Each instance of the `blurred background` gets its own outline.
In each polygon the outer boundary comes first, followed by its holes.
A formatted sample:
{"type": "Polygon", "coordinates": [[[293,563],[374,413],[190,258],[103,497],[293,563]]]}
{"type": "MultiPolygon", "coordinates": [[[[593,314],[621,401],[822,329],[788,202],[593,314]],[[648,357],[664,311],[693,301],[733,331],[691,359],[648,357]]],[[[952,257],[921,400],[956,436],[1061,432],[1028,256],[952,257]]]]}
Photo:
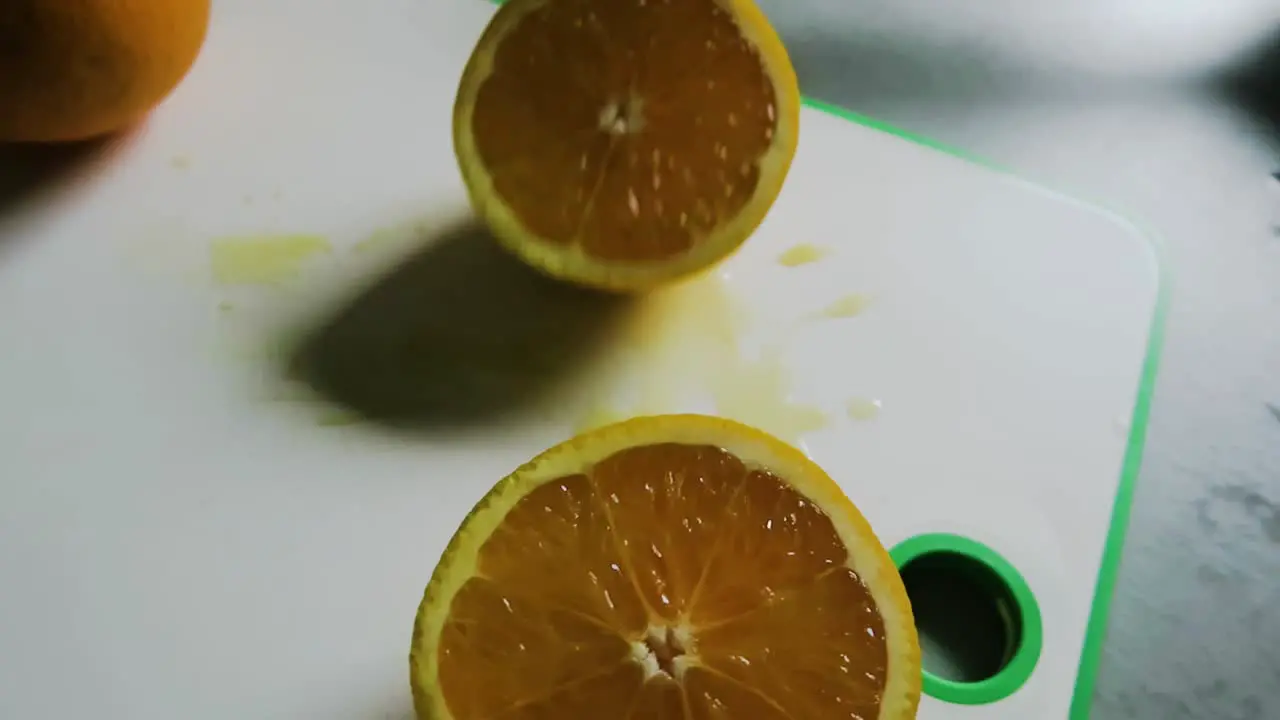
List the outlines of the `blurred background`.
{"type": "Polygon", "coordinates": [[[1172,301],[1143,467],[1091,716],[1096,720],[1274,720],[1280,717],[1280,182],[1271,177],[1280,170],[1280,0],[762,0],[787,41],[806,94],[841,105],[996,163],[1040,183],[1104,204],[1151,228],[1162,238],[1172,285],[1172,301]]]}

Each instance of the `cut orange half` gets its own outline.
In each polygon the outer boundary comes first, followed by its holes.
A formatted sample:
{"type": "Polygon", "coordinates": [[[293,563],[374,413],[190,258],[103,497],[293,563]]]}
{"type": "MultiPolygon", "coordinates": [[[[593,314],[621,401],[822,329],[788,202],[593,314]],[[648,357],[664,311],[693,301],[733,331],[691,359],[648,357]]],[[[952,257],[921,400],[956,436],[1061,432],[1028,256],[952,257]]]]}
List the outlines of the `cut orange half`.
{"type": "Polygon", "coordinates": [[[497,484],[464,521],[436,566],[417,616],[411,649],[411,680],[417,714],[424,720],[706,720],[714,718],[761,720],[903,720],[914,718],[921,686],[920,652],[907,595],[891,560],[858,510],[827,475],[800,452],[762,432],[731,421],[696,415],[641,417],[588,433],[548,450],[497,484]]]}
{"type": "Polygon", "coordinates": [[[796,77],[783,45],[759,9],[749,0],[510,0],[495,13],[466,66],[454,107],[454,147],[473,206],[503,244],[532,265],[555,276],[589,286],[622,291],[647,289],[709,266],[731,253],[757,228],[778,195],[797,146],[800,100],[796,77]]]}

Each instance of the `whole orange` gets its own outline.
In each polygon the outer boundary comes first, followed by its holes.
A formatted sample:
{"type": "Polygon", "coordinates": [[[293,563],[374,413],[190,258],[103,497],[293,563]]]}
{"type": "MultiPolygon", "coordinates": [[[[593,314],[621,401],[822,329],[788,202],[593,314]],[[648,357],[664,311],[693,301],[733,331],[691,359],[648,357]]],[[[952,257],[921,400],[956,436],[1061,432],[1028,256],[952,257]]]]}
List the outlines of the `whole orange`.
{"type": "Polygon", "coordinates": [[[48,142],[81,140],[117,131],[139,120],[174,89],[192,66],[205,39],[212,0],[0,0],[0,142],[48,142]]]}

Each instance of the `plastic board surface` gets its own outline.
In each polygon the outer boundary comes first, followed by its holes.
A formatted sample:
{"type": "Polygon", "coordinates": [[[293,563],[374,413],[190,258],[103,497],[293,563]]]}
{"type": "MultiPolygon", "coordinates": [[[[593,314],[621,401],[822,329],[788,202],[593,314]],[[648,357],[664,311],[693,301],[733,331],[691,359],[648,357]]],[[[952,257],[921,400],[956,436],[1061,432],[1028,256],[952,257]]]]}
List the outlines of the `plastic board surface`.
{"type": "Polygon", "coordinates": [[[478,0],[385,0],[365,6],[308,0],[219,0],[205,53],[184,85],[143,129],[87,156],[69,175],[0,215],[0,397],[0,718],[370,719],[410,717],[406,656],[413,615],[437,556],[460,520],[492,482],[601,412],[699,410],[739,417],[795,440],[843,484],[889,547],[920,534],[957,533],[995,550],[1025,577],[1043,616],[1043,649],[1030,679],[1010,698],[977,707],[925,698],[924,720],[1067,717],[1087,639],[1100,639],[1101,615],[1090,621],[1101,570],[1117,557],[1126,492],[1142,428],[1130,432],[1159,294],[1157,261],[1141,235],[1108,215],[1013,178],[811,107],[804,111],[801,147],[783,195],[757,236],[719,271],[633,312],[583,311],[551,329],[512,325],[513,342],[554,331],[563,354],[542,377],[514,377],[489,329],[449,325],[447,316],[473,300],[491,321],[534,308],[565,312],[565,295],[465,243],[466,203],[451,150],[449,111],[462,64],[493,8],[478,0]],[[348,391],[402,422],[397,429],[336,414],[280,368],[299,341],[316,337],[321,363],[373,379],[348,391]],[[777,258],[800,243],[826,249],[821,261],[790,267],[777,258]],[[684,358],[702,347],[724,377],[692,375],[684,358]],[[492,396],[480,407],[455,407],[458,393],[484,386],[492,396]],[[453,363],[434,346],[475,353],[453,363]],[[416,377],[402,355],[428,363],[416,377]]]}

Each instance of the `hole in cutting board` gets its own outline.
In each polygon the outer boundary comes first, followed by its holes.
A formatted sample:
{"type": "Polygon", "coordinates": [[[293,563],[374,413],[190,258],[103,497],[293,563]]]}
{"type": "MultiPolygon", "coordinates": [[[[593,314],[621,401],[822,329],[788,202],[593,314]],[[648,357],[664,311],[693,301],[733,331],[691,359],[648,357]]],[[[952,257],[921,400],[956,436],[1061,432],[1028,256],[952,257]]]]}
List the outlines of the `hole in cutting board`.
{"type": "Polygon", "coordinates": [[[890,553],[901,574],[915,617],[922,654],[924,694],[947,702],[970,705],[994,703],[1013,694],[1027,682],[1036,667],[1043,643],[1042,617],[1035,597],[1025,579],[1012,565],[991,548],[963,536],[939,533],[915,536],[895,547],[890,553]]]}
{"type": "Polygon", "coordinates": [[[939,678],[961,683],[977,683],[994,677],[1007,666],[1021,643],[1022,619],[1012,592],[993,570],[974,558],[957,553],[943,551],[923,555],[912,560],[900,570],[914,613],[920,638],[923,668],[939,678]]]}

